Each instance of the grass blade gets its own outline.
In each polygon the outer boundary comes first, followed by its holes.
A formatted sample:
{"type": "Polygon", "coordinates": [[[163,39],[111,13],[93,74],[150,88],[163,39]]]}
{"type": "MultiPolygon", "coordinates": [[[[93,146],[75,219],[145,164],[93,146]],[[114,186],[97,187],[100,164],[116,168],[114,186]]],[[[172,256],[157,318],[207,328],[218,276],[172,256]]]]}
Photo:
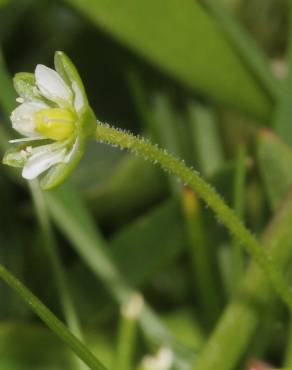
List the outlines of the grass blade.
{"type": "Polygon", "coordinates": [[[68,4],[87,16],[96,26],[107,32],[159,68],[182,83],[186,86],[218,102],[232,106],[255,117],[267,119],[271,110],[271,100],[266,90],[250,71],[223,34],[217,24],[195,0],[149,0],[145,1],[125,0],[122,3],[118,0],[66,0],[68,4]],[[128,21],[131,14],[131,22],[128,21]]]}
{"type": "Polygon", "coordinates": [[[66,327],[39,299],[35,296],[18,280],[2,266],[0,264],[0,275],[1,279],[5,281],[19,296],[23,298],[31,308],[58,337],[71,348],[78,357],[93,370],[106,370],[102,363],[85,347],[83,343],[76,338],[66,327]]]}
{"type": "Polygon", "coordinates": [[[271,98],[275,101],[281,92],[279,84],[269,67],[267,57],[260,51],[255,42],[244,30],[239,23],[235,21],[224,6],[221,0],[200,0],[202,4],[206,6],[207,8],[218,22],[224,31],[226,36],[231,42],[234,48],[238,53],[242,59],[258,79],[258,80],[265,88],[271,98]]]}

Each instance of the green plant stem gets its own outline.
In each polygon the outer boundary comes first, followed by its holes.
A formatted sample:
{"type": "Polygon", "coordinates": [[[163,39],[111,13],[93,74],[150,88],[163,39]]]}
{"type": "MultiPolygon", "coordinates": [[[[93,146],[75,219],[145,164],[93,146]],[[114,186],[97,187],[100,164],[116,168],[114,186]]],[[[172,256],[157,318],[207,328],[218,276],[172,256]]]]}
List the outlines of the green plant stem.
{"type": "MultiPolygon", "coordinates": [[[[44,196],[37,180],[34,180],[29,182],[32,197],[37,217],[39,222],[43,237],[43,243],[52,269],[52,273],[59,295],[61,301],[61,305],[64,313],[65,319],[71,332],[82,341],[83,337],[80,325],[69,290],[67,280],[58,251],[57,245],[50,222],[47,208],[44,196]]],[[[86,369],[83,363],[77,359],[77,364],[80,369],[86,369]]]]}
{"type": "Polygon", "coordinates": [[[107,370],[104,366],[86,347],[82,342],[69,331],[66,327],[44,304],[17,279],[7,270],[6,270],[4,266],[0,265],[0,278],[6,282],[16,293],[26,301],[31,308],[47,325],[58,337],[72,349],[77,356],[87,364],[90,369],[95,370],[107,370]]]}
{"type": "Polygon", "coordinates": [[[113,368],[113,370],[117,369],[122,370],[131,370],[131,364],[133,355],[133,351],[135,342],[135,338],[137,325],[137,321],[131,319],[121,318],[118,336],[118,343],[116,357],[115,361],[117,366],[113,368]]]}
{"type": "Polygon", "coordinates": [[[133,364],[132,364],[135,346],[136,337],[137,331],[137,320],[141,312],[143,304],[143,300],[142,296],[138,293],[134,293],[130,298],[128,302],[121,306],[121,312],[118,335],[117,348],[114,364],[113,370],[119,369],[120,370],[130,370],[133,368],[133,364]]]}
{"type": "Polygon", "coordinates": [[[263,269],[269,278],[272,284],[279,295],[292,311],[292,295],[288,286],[282,274],[272,259],[270,255],[266,254],[261,245],[244,225],[235,213],[226,204],[215,190],[207,183],[203,180],[197,172],[187,166],[180,160],[171,155],[166,151],[152,144],[148,141],[121,130],[116,129],[106,124],[98,122],[96,132],[96,138],[98,141],[129,150],[135,154],[140,155],[144,158],[160,165],[164,170],[178,177],[184,183],[190,186],[206,203],[214,212],[219,221],[223,223],[234,237],[240,242],[263,269]]]}

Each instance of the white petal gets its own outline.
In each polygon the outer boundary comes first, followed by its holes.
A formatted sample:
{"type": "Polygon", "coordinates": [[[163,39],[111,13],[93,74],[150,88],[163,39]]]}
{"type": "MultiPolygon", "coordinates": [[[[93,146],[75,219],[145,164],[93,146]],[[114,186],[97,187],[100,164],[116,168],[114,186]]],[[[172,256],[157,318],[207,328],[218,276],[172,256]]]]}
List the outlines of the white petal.
{"type": "Polygon", "coordinates": [[[52,150],[51,145],[46,145],[33,149],[33,153],[31,157],[27,161],[23,168],[22,175],[25,179],[31,180],[35,178],[48,169],[52,166],[63,161],[65,157],[66,152],[66,148],[61,148],[57,150],[52,150]]]}
{"type": "Polygon", "coordinates": [[[39,137],[40,135],[35,129],[34,114],[41,109],[48,108],[48,107],[45,103],[37,102],[26,102],[17,107],[11,114],[12,127],[21,134],[25,136],[30,138],[39,137]]]}
{"type": "Polygon", "coordinates": [[[70,104],[71,104],[72,94],[71,90],[58,73],[54,70],[43,65],[39,64],[36,66],[35,73],[36,83],[42,95],[49,100],[51,100],[61,105],[64,105],[64,102],[70,104]]]}
{"type": "Polygon", "coordinates": [[[84,98],[81,90],[77,83],[74,81],[72,84],[72,88],[75,94],[74,102],[74,106],[77,113],[78,112],[84,107],[84,98]]]}

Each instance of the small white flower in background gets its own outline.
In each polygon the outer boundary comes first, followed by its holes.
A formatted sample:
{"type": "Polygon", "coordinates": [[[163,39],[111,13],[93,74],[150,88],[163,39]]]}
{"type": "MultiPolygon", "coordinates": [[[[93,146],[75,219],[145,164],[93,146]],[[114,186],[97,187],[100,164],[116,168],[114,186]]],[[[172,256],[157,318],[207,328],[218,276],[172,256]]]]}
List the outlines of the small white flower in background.
{"type": "Polygon", "coordinates": [[[5,154],[3,162],[11,166],[23,168],[22,175],[25,179],[31,180],[46,172],[41,181],[41,186],[45,189],[50,189],[59,184],[68,176],[79,161],[83,154],[86,140],[93,135],[96,127],[96,121],[95,116],[90,107],[80,78],[76,69],[68,57],[63,52],[55,52],[55,65],[56,71],[43,65],[37,65],[34,74],[28,73],[17,73],[14,79],[14,85],[19,95],[17,100],[20,104],[11,114],[12,127],[25,137],[9,141],[13,145],[5,154]]]}
{"type": "Polygon", "coordinates": [[[143,309],[144,303],[144,299],[142,295],[138,292],[134,292],[129,298],[122,306],[121,308],[121,312],[122,316],[128,320],[137,320],[139,317],[143,309]]]}
{"type": "Polygon", "coordinates": [[[142,366],[143,370],[170,370],[173,364],[174,357],[173,353],[171,349],[166,347],[161,347],[155,356],[151,356],[149,355],[145,356],[142,362],[142,366]]]}

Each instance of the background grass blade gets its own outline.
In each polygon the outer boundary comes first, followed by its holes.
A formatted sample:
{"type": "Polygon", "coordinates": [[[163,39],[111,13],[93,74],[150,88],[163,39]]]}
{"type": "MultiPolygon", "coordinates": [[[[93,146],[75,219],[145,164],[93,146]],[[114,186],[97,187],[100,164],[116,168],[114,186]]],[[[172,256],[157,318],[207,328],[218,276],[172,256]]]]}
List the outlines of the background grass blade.
{"type": "Polygon", "coordinates": [[[267,57],[260,50],[254,41],[235,19],[232,16],[225,7],[223,2],[220,0],[200,0],[201,3],[207,7],[210,12],[218,22],[224,31],[226,36],[231,42],[233,46],[247,66],[257,77],[259,82],[263,85],[273,99],[276,100],[281,91],[279,83],[272,73],[271,69],[269,67],[267,57]]]}
{"type": "Polygon", "coordinates": [[[5,281],[13,290],[29,304],[32,310],[45,322],[48,327],[70,347],[78,357],[82,360],[93,370],[107,370],[92,353],[88,350],[86,346],[70,333],[63,323],[57,319],[57,317],[40,301],[18,280],[11,274],[2,266],[0,266],[0,275],[1,279],[5,281]]]}
{"type": "Polygon", "coordinates": [[[67,3],[83,13],[97,26],[108,32],[115,38],[161,69],[181,82],[186,86],[222,103],[232,106],[255,117],[266,119],[271,109],[271,101],[268,93],[254,77],[234,50],[232,49],[217,25],[200,5],[194,0],[171,1],[157,0],[148,0],[147,3],[134,0],[127,0],[121,3],[117,0],[67,0],[67,3]],[[129,23],[129,14],[132,19],[129,23]]]}
{"type": "MultiPolygon", "coordinates": [[[[107,250],[106,245],[100,234],[98,234],[97,228],[86,209],[78,193],[71,187],[63,186],[46,194],[50,211],[57,225],[66,236],[81,257],[96,276],[102,280],[117,302],[121,304],[128,300],[133,291],[112,262],[107,250]]],[[[149,342],[156,346],[162,343],[167,344],[175,350],[177,362],[188,364],[194,360],[195,355],[191,349],[179,343],[172,335],[151,308],[145,304],[144,308],[141,313],[139,320],[144,333],[149,342]]]]}
{"type": "MultiPolygon", "coordinates": [[[[69,289],[68,281],[62,263],[55,237],[50,222],[49,214],[43,193],[39,185],[38,180],[28,182],[37,217],[42,234],[44,248],[51,266],[53,278],[54,278],[66,322],[72,333],[82,341],[83,337],[79,321],[69,289]]],[[[80,370],[88,368],[77,358],[76,364],[80,370]]]]}

